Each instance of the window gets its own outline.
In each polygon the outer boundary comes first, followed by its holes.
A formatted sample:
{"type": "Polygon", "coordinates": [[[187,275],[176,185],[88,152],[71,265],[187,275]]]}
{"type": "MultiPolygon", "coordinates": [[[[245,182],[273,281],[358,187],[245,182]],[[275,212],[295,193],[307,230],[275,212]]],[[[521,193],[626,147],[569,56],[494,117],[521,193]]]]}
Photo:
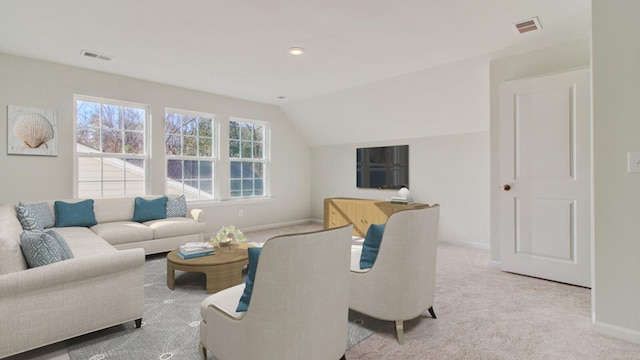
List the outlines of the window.
{"type": "Polygon", "coordinates": [[[148,106],[141,104],[136,104],[113,100],[76,96],[75,104],[76,135],[75,140],[77,168],[77,180],[76,185],[77,197],[82,198],[116,197],[121,196],[144,195],[146,187],[148,155],[146,133],[148,118],[148,106]]]}
{"type": "Polygon", "coordinates": [[[246,198],[267,196],[268,194],[266,183],[266,177],[269,151],[268,146],[268,128],[266,124],[261,122],[246,120],[232,119],[229,124],[229,146],[230,168],[230,198],[246,198]]]}
{"type": "Polygon", "coordinates": [[[166,109],[165,114],[165,148],[166,160],[166,193],[171,194],[185,194],[186,199],[214,199],[214,193],[214,115],[171,109],[166,109]]]}

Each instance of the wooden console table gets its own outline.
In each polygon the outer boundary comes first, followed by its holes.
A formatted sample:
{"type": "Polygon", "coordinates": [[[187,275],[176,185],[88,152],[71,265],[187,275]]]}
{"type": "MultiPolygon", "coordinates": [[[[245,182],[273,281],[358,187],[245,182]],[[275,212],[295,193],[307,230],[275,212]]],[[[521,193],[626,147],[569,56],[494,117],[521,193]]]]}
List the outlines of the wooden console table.
{"type": "Polygon", "coordinates": [[[398,211],[410,209],[419,209],[428,207],[428,204],[415,203],[406,205],[402,204],[394,204],[388,201],[362,199],[348,198],[326,198],[324,201],[324,228],[326,229],[338,227],[353,223],[353,235],[363,237],[365,236],[370,224],[380,224],[385,223],[390,215],[398,211]]]}

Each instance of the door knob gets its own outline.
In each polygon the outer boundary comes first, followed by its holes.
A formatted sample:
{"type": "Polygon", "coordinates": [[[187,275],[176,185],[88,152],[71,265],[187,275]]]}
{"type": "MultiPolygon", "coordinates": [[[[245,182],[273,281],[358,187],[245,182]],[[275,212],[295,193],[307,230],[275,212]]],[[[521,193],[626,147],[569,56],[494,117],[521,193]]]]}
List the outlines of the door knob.
{"type": "Polygon", "coordinates": [[[503,190],[505,191],[509,191],[511,188],[512,187],[508,184],[504,184],[506,185],[503,185],[503,190]]]}

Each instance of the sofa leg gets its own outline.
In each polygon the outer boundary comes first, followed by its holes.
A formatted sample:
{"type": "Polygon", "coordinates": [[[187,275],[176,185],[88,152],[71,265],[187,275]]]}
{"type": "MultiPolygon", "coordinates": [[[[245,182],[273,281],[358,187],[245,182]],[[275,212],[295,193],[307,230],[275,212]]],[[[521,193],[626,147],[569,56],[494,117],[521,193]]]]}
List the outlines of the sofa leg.
{"type": "Polygon", "coordinates": [[[207,360],[207,351],[202,342],[199,342],[199,346],[198,348],[201,360],[207,360]]]}
{"type": "Polygon", "coordinates": [[[346,357],[344,353],[343,356],[339,359],[342,360],[346,360],[346,357]]]}
{"type": "Polygon", "coordinates": [[[430,314],[433,317],[431,318],[437,319],[436,315],[434,311],[433,307],[430,307],[428,310],[430,314]]]}
{"type": "Polygon", "coordinates": [[[140,319],[136,319],[135,322],[135,328],[140,328],[142,323],[142,318],[138,318],[140,319]]]}
{"type": "Polygon", "coordinates": [[[403,320],[396,320],[395,322],[397,335],[399,344],[402,345],[404,344],[403,325],[403,320]]]}

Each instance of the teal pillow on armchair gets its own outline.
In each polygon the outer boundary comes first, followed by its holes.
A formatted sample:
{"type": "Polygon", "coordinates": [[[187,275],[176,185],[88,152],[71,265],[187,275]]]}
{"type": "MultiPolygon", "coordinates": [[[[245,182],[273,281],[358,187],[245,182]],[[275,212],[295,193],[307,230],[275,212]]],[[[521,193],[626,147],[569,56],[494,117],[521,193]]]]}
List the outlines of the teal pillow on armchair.
{"type": "Polygon", "coordinates": [[[367,269],[371,268],[376,260],[385,226],[385,224],[371,224],[366,234],[364,242],[360,260],[360,269],[367,269]]]}
{"type": "Polygon", "coordinates": [[[250,301],[256,273],[258,260],[260,254],[261,248],[257,247],[249,247],[248,250],[248,268],[244,292],[240,299],[239,303],[237,307],[236,312],[246,312],[248,308],[250,301]]]}

